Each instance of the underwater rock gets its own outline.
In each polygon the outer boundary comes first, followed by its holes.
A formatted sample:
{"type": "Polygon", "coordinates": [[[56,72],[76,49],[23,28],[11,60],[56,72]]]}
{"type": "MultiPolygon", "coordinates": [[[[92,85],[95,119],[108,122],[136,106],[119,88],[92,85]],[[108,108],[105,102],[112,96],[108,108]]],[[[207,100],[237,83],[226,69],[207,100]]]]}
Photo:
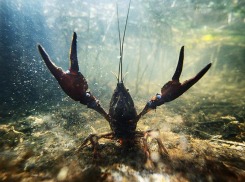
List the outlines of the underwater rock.
{"type": "Polygon", "coordinates": [[[24,140],[23,139],[22,137],[24,136],[24,133],[16,131],[14,128],[14,126],[12,126],[10,130],[1,137],[1,145],[4,147],[11,148],[17,145],[18,145],[19,142],[24,140]]]}
{"type": "Polygon", "coordinates": [[[223,139],[227,139],[235,141],[244,141],[244,132],[245,126],[244,128],[244,123],[239,123],[239,121],[232,121],[228,123],[229,124],[224,125],[224,132],[222,136],[223,139]]]}

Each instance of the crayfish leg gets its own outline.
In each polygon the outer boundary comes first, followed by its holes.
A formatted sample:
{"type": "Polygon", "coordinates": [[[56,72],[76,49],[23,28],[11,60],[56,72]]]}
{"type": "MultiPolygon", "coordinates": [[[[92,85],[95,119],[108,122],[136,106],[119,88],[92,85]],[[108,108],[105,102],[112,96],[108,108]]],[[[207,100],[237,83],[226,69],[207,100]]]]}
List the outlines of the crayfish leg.
{"type": "Polygon", "coordinates": [[[103,138],[110,139],[114,139],[114,133],[112,132],[109,133],[102,134],[100,135],[94,134],[90,134],[79,147],[79,148],[74,151],[77,152],[78,152],[87,146],[91,144],[94,149],[93,159],[92,162],[93,164],[99,161],[98,160],[100,157],[101,159],[98,148],[99,146],[99,139],[103,138]]]}
{"type": "Polygon", "coordinates": [[[148,169],[153,169],[153,162],[151,158],[149,150],[147,144],[147,139],[150,137],[154,138],[157,141],[159,149],[159,152],[161,156],[168,156],[168,152],[164,145],[163,144],[159,136],[159,130],[157,129],[153,130],[139,131],[135,131],[136,137],[137,137],[141,138],[143,143],[145,156],[146,160],[145,167],[148,169]]]}

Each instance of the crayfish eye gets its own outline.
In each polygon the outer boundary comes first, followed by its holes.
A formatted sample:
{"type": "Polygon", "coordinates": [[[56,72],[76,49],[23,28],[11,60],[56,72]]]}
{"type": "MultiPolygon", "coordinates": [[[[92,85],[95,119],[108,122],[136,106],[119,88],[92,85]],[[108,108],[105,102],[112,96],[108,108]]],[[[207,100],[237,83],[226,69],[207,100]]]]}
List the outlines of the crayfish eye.
{"type": "Polygon", "coordinates": [[[156,95],[157,99],[161,99],[161,95],[159,94],[156,95]]]}
{"type": "Polygon", "coordinates": [[[90,97],[90,94],[88,93],[86,93],[86,97],[90,97]]]}

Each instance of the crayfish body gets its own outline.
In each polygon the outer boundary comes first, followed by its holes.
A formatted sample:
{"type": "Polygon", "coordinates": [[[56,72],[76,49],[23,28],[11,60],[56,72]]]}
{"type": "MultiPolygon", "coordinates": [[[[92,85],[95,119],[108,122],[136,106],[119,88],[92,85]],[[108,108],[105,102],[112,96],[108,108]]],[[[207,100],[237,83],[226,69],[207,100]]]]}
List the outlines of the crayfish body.
{"type": "Polygon", "coordinates": [[[137,122],[132,122],[137,116],[136,110],[134,106],[134,103],[128,91],[125,87],[122,81],[121,83],[117,83],[117,85],[116,89],[115,89],[111,99],[110,104],[109,114],[115,122],[111,122],[110,125],[111,128],[114,132],[117,138],[122,139],[126,138],[124,139],[134,138],[132,131],[135,131],[137,122]]]}
{"type": "MultiPolygon", "coordinates": [[[[156,107],[173,100],[179,97],[198,81],[211,67],[211,62],[205,67],[194,77],[182,83],[178,82],[182,71],[184,58],[184,47],[181,48],[177,67],[171,81],[167,82],[161,89],[161,93],[154,96],[147,102],[143,110],[138,115],[137,113],[131,96],[124,85],[122,74],[122,66],[123,50],[124,36],[122,44],[119,33],[120,49],[120,54],[119,69],[117,79],[117,86],[112,96],[110,103],[109,114],[102,108],[97,98],[96,98],[88,91],[88,85],[86,79],[79,71],[77,55],[77,36],[74,31],[71,45],[70,56],[70,67],[68,71],[64,71],[53,63],[41,45],[38,45],[38,49],[41,56],[50,71],[57,80],[64,92],[75,101],[78,101],[89,108],[94,110],[101,114],[108,122],[112,131],[101,135],[93,134],[89,135],[76,151],[78,151],[90,144],[92,144],[94,148],[94,159],[98,159],[98,153],[99,139],[104,138],[121,141],[120,143],[137,140],[141,137],[144,147],[144,151],[148,160],[151,160],[147,146],[147,139],[149,136],[155,138],[159,146],[159,153],[166,156],[168,153],[159,136],[152,135],[152,132],[159,130],[136,131],[137,123],[141,117],[150,111],[156,109],[156,107]]],[[[124,33],[125,34],[129,10],[128,11],[124,33]]],[[[119,20],[118,22],[118,28],[119,26],[119,20]]]]}

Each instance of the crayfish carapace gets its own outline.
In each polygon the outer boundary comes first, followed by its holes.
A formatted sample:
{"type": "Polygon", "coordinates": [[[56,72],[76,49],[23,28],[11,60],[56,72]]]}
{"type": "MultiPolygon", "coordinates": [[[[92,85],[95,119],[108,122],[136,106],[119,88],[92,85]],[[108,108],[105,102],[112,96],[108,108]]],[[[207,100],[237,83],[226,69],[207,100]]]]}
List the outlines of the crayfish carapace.
{"type": "MultiPolygon", "coordinates": [[[[116,140],[123,144],[124,143],[135,141],[141,138],[143,142],[145,155],[149,161],[150,159],[149,151],[147,145],[147,138],[150,136],[156,139],[159,146],[159,153],[166,156],[168,153],[159,136],[154,134],[153,133],[159,130],[136,131],[137,123],[141,117],[151,110],[155,110],[157,106],[159,106],[167,102],[169,102],[179,97],[198,81],[208,71],[212,64],[210,63],[200,71],[197,75],[183,83],[178,82],[182,71],[184,56],[184,47],[181,48],[177,67],[171,81],[167,82],[161,89],[161,94],[157,94],[148,101],[142,111],[138,114],[137,114],[132,97],[124,85],[122,74],[123,47],[129,11],[128,9],[123,38],[121,42],[120,31],[119,32],[120,52],[119,71],[117,77],[117,85],[110,102],[109,114],[102,108],[97,98],[96,98],[88,91],[88,85],[86,80],[79,70],[77,55],[77,35],[74,31],[70,51],[70,68],[66,71],[64,71],[53,63],[41,45],[38,45],[39,52],[48,68],[59,83],[64,92],[75,101],[78,101],[82,104],[87,105],[87,107],[96,111],[102,115],[108,122],[112,131],[108,133],[99,135],[95,134],[90,134],[80,146],[77,150],[78,151],[89,144],[92,144],[94,148],[94,159],[98,158],[98,154],[99,139],[104,138],[116,140]]],[[[117,17],[118,25],[118,31],[119,29],[119,21],[117,17]]]]}

